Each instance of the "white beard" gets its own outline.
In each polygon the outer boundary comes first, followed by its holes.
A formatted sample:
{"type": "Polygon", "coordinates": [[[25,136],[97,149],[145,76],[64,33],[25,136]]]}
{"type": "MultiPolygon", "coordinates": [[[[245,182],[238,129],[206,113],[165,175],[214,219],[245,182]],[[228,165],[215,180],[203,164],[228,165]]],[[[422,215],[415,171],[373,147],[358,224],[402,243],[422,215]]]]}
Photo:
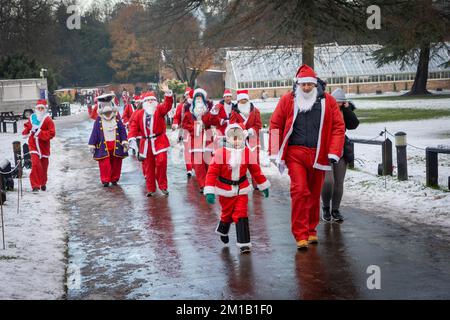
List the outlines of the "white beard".
{"type": "Polygon", "coordinates": [[[250,112],[251,105],[250,102],[245,103],[247,104],[239,104],[238,107],[240,112],[244,114],[244,116],[248,117],[248,116],[250,112]]]}
{"type": "Polygon", "coordinates": [[[143,104],[143,108],[146,114],[149,115],[153,115],[157,108],[158,104],[156,101],[151,101],[153,102],[146,102],[143,104]]]}
{"type": "Polygon", "coordinates": [[[196,102],[195,107],[193,110],[195,112],[193,112],[196,118],[199,119],[202,117],[206,110],[206,107],[204,103],[203,102],[201,103],[196,102]]]}
{"type": "Polygon", "coordinates": [[[299,87],[297,87],[296,92],[296,96],[295,98],[299,108],[300,113],[301,112],[307,112],[311,110],[317,98],[317,88],[315,88],[308,93],[306,93],[299,87]]]}
{"type": "Polygon", "coordinates": [[[242,162],[242,153],[244,149],[239,149],[231,148],[227,150],[231,151],[230,152],[230,156],[228,164],[234,169],[238,169],[242,162]]]}
{"type": "Polygon", "coordinates": [[[35,111],[36,116],[38,120],[38,121],[42,121],[42,120],[46,114],[46,111],[35,111]]]}

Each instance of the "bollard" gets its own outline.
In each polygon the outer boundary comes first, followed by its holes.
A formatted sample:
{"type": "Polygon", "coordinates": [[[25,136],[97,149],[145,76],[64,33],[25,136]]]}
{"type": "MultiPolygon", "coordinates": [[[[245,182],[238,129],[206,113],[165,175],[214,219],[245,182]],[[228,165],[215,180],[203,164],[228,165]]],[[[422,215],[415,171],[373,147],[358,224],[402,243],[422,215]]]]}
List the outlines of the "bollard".
{"type": "Polygon", "coordinates": [[[433,151],[428,148],[426,148],[426,185],[429,187],[434,187],[438,186],[438,153],[433,151]]]}
{"type": "Polygon", "coordinates": [[[13,124],[13,130],[14,134],[17,134],[17,122],[16,120],[13,124]]]}
{"type": "Polygon", "coordinates": [[[392,156],[392,143],[391,141],[388,137],[382,144],[382,159],[383,171],[383,175],[391,175],[391,177],[393,173],[392,156]]]}
{"type": "Polygon", "coordinates": [[[397,132],[395,135],[395,143],[397,154],[398,180],[403,181],[404,181],[408,180],[407,159],[407,137],[406,133],[402,132],[397,132]]]}
{"type": "Polygon", "coordinates": [[[448,189],[450,192],[450,175],[448,178],[448,189]]]}

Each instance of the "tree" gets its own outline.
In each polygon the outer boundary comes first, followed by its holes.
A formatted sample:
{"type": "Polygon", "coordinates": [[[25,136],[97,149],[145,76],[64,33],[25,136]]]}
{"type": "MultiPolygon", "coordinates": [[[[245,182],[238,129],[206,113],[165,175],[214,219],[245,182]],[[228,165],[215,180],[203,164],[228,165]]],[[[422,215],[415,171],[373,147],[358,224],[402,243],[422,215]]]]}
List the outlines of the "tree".
{"type": "Polygon", "coordinates": [[[402,1],[393,6],[387,7],[383,14],[385,25],[380,36],[384,44],[383,48],[377,50],[374,54],[379,66],[387,63],[396,62],[400,62],[402,66],[409,65],[417,63],[417,69],[413,85],[407,95],[418,95],[429,94],[427,87],[429,61],[435,57],[440,48],[444,47],[450,50],[450,47],[444,42],[449,40],[448,27],[450,24],[449,13],[445,6],[445,1],[419,0],[417,1],[402,1]]]}

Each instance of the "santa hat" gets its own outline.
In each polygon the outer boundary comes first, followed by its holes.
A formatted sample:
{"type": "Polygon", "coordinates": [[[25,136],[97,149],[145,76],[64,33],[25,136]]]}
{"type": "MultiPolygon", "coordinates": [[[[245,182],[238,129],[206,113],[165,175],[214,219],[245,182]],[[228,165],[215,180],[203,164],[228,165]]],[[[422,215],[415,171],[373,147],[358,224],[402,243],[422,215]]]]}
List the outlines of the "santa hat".
{"type": "Polygon", "coordinates": [[[191,94],[192,89],[189,87],[187,87],[184,94],[184,97],[189,97],[191,94]]]}
{"type": "Polygon", "coordinates": [[[312,83],[317,84],[317,76],[313,69],[304,63],[298,70],[296,75],[296,79],[297,83],[312,83]]]}
{"type": "Polygon", "coordinates": [[[36,108],[38,107],[42,107],[47,108],[47,101],[45,99],[41,99],[39,100],[38,100],[36,104],[36,108]]]}
{"type": "Polygon", "coordinates": [[[147,92],[146,92],[140,96],[142,97],[140,98],[141,102],[143,102],[147,101],[152,100],[156,101],[157,99],[155,93],[153,91],[147,92]]]}
{"type": "Polygon", "coordinates": [[[225,130],[225,136],[227,136],[229,131],[234,129],[237,128],[241,129],[243,131],[244,135],[244,137],[247,137],[248,133],[248,132],[245,128],[243,124],[244,123],[232,123],[227,126],[225,130]]]}
{"type": "Polygon", "coordinates": [[[226,91],[225,89],[223,96],[224,98],[230,96],[228,97],[232,97],[232,95],[231,90],[227,89],[226,91]]]}
{"type": "Polygon", "coordinates": [[[207,97],[207,92],[205,90],[201,88],[196,88],[198,89],[195,89],[193,93],[193,97],[195,97],[199,95],[203,96],[203,100],[206,101],[207,97]]]}
{"type": "Polygon", "coordinates": [[[248,90],[238,90],[237,93],[237,101],[239,101],[245,99],[250,100],[249,97],[248,90]]]}

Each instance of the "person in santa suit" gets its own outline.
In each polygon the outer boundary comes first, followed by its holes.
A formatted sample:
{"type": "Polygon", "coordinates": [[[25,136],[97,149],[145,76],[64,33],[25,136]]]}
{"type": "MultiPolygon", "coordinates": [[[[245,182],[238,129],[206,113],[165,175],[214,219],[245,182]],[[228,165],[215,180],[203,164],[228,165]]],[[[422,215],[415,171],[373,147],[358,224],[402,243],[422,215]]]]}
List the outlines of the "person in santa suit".
{"type": "MultiPolygon", "coordinates": [[[[259,154],[260,148],[259,132],[262,127],[262,122],[260,112],[254,105],[250,100],[248,90],[237,90],[237,103],[234,107],[231,113],[229,123],[242,123],[248,132],[248,137],[246,143],[250,150],[255,156],[259,165],[260,162],[259,154]]],[[[257,189],[256,183],[252,181],[253,189],[257,189]]]]}
{"type": "Polygon", "coordinates": [[[253,179],[257,183],[258,187],[263,193],[265,197],[269,197],[269,191],[270,183],[263,174],[260,167],[253,154],[245,144],[247,132],[242,124],[234,124],[228,125],[225,131],[226,141],[226,146],[216,151],[207,172],[206,183],[204,191],[208,203],[215,204],[215,195],[219,195],[219,200],[222,210],[220,221],[216,229],[216,233],[220,235],[221,240],[225,243],[229,242],[228,234],[231,223],[235,223],[236,227],[237,241],[237,245],[240,249],[242,253],[250,252],[251,244],[248,217],[248,194],[251,190],[249,182],[247,178],[247,171],[249,171],[253,179]]]}
{"type": "Polygon", "coordinates": [[[162,85],[161,88],[165,93],[165,98],[163,103],[159,104],[154,92],[147,92],[141,95],[142,106],[142,110],[137,110],[133,115],[133,120],[130,124],[130,130],[128,136],[131,145],[136,149],[136,138],[141,137],[140,143],[138,147],[139,153],[139,157],[143,162],[143,169],[146,180],[147,191],[147,197],[153,196],[156,191],[156,183],[163,194],[167,196],[169,194],[168,190],[167,171],[167,152],[170,146],[169,140],[166,134],[166,128],[165,115],[172,109],[173,99],[172,91],[168,89],[167,85],[162,85]]]}
{"type": "Polygon", "coordinates": [[[135,103],[137,96],[135,95],[131,100],[130,97],[128,95],[124,95],[123,98],[124,106],[124,110],[122,114],[122,120],[127,129],[128,127],[129,129],[129,123],[132,116],[135,110],[136,110],[135,103]]]}
{"type": "Polygon", "coordinates": [[[98,97],[99,111],[99,116],[94,123],[89,142],[89,146],[94,158],[98,162],[100,173],[100,178],[104,187],[109,187],[110,183],[116,186],[121,176],[122,160],[128,156],[128,141],[125,127],[121,120],[117,116],[117,109],[113,102],[114,96],[111,94],[106,94],[98,97]]]}
{"type": "Polygon", "coordinates": [[[318,77],[312,68],[303,64],[297,71],[294,90],[285,94],[280,100],[270,120],[269,153],[272,160],[278,167],[281,174],[287,166],[291,182],[290,191],[292,202],[292,232],[299,250],[304,250],[308,248],[308,244],[317,244],[318,240],[316,228],[319,222],[320,206],[320,195],[324,179],[325,171],[331,170],[330,163],[336,163],[342,157],[345,133],[345,126],[342,115],[334,97],[325,92],[322,86],[318,85],[318,77]]]}
{"type": "Polygon", "coordinates": [[[33,193],[41,190],[46,192],[47,176],[50,153],[50,140],[54,138],[56,133],[54,123],[51,117],[48,113],[47,101],[43,99],[37,101],[35,108],[35,112],[31,115],[28,121],[24,125],[23,135],[28,137],[28,144],[31,156],[32,167],[30,175],[30,181],[33,193]]]}
{"type": "Polygon", "coordinates": [[[214,117],[210,112],[213,106],[212,101],[207,100],[207,93],[204,89],[198,88],[193,91],[192,104],[185,103],[184,108],[184,116],[182,120],[182,128],[189,134],[190,146],[190,151],[192,154],[193,166],[200,189],[200,193],[203,193],[208,165],[211,159],[213,151],[214,138],[211,126],[214,124],[214,117]]]}
{"type": "Polygon", "coordinates": [[[175,114],[173,119],[172,130],[176,130],[180,129],[179,132],[179,136],[178,140],[183,143],[184,153],[184,157],[187,175],[188,179],[192,176],[193,172],[193,153],[190,152],[191,141],[189,139],[189,133],[181,128],[182,119],[184,118],[185,109],[186,109],[185,105],[191,105],[192,101],[193,95],[194,90],[188,87],[187,87],[184,94],[184,100],[180,102],[176,108],[175,114]]]}
{"type": "Polygon", "coordinates": [[[98,117],[98,97],[94,97],[94,104],[91,111],[89,115],[90,118],[95,121],[98,117]]]}
{"type": "Polygon", "coordinates": [[[230,123],[230,119],[233,109],[237,107],[232,102],[232,92],[228,89],[224,91],[223,98],[211,111],[211,115],[215,115],[214,120],[214,125],[216,128],[216,137],[214,146],[216,150],[217,149],[223,146],[225,142],[225,130],[229,123],[230,123]]]}

